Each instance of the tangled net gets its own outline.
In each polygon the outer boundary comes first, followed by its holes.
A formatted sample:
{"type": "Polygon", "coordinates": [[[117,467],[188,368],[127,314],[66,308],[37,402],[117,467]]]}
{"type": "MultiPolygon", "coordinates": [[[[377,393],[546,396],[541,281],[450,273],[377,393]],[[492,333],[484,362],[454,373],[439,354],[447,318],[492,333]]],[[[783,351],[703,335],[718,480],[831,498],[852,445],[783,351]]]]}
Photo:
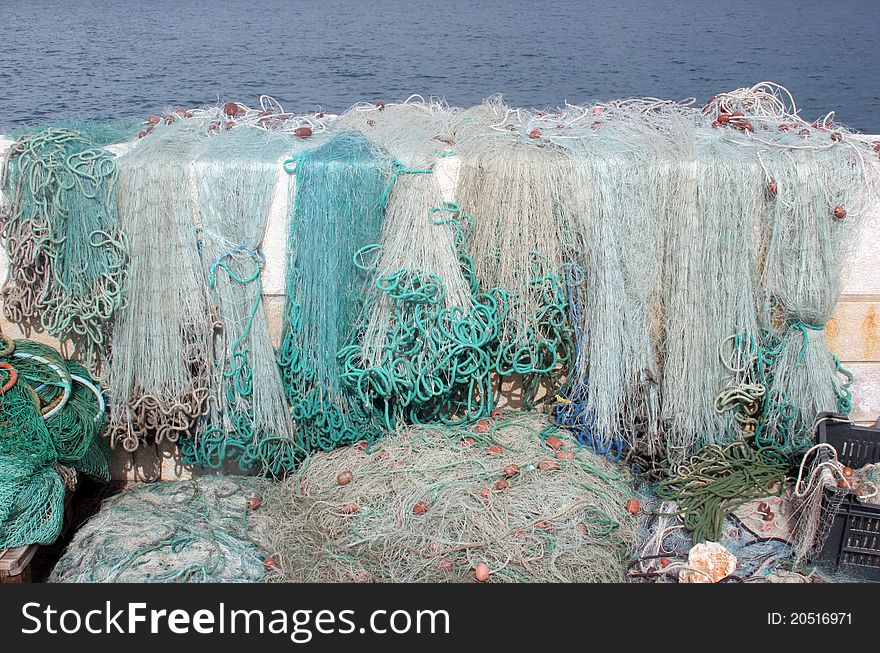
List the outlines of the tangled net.
{"type": "Polygon", "coordinates": [[[380,406],[382,428],[392,430],[399,419],[411,423],[468,421],[489,414],[494,402],[490,377],[496,356],[497,325],[505,310],[496,291],[479,292],[472,259],[465,253],[467,240],[473,228],[472,220],[450,201],[454,148],[450,131],[454,112],[437,100],[413,96],[398,104],[360,105],[339,117],[339,123],[356,127],[378,149],[392,158],[394,168],[382,197],[386,212],[380,242],[364,245],[357,258],[373,280],[366,292],[366,306],[358,322],[355,336],[340,354],[344,366],[343,381],[364,405],[380,406]]]}
{"type": "Polygon", "coordinates": [[[119,224],[116,209],[116,163],[113,155],[76,131],[59,128],[49,128],[37,133],[21,135],[8,152],[4,163],[1,184],[6,205],[0,213],[0,223],[9,261],[9,274],[3,289],[4,313],[11,322],[45,331],[60,341],[72,340],[80,358],[97,374],[102,370],[107,356],[107,324],[123,302],[122,291],[126,276],[128,242],[119,224]]]}
{"type": "MultiPolygon", "coordinates": [[[[476,277],[484,288],[501,288],[507,295],[506,308],[501,325],[496,370],[502,376],[523,376],[523,406],[532,406],[542,381],[556,378],[570,361],[572,329],[568,321],[563,271],[562,230],[565,223],[566,199],[573,187],[571,162],[559,148],[532,135],[523,136],[515,123],[501,131],[492,129],[493,121],[509,119],[512,114],[508,108],[496,101],[457,116],[454,129],[457,150],[461,160],[455,195],[463,211],[474,218],[474,228],[468,243],[468,250],[473,257],[476,277]]],[[[520,123],[527,119],[518,113],[520,123]]]]}
{"type": "Polygon", "coordinates": [[[241,127],[247,127],[285,134],[302,139],[307,139],[328,129],[328,123],[332,123],[334,117],[319,111],[309,113],[295,114],[285,111],[280,102],[268,95],[261,95],[259,99],[259,107],[251,107],[240,101],[229,101],[222,104],[198,107],[169,109],[162,116],[152,115],[144,121],[142,130],[137,135],[142,138],[165,131],[167,126],[178,126],[183,122],[205,133],[215,134],[241,127]]]}
{"type": "Polygon", "coordinates": [[[258,512],[250,512],[249,507],[266,489],[266,481],[257,478],[205,476],[187,481],[147,484],[123,491],[105,501],[100,511],[80,528],[51,573],[50,581],[66,583],[99,582],[224,582],[228,583],[259,582],[264,576],[264,552],[256,542],[265,525],[258,512]]]}
{"type": "Polygon", "coordinates": [[[269,579],[291,581],[456,582],[477,578],[512,582],[620,581],[624,578],[625,562],[634,534],[635,519],[627,511],[631,478],[625,470],[571,443],[542,433],[548,424],[544,415],[523,413],[493,424],[483,435],[463,428],[420,426],[403,427],[382,441],[382,447],[357,446],[312,455],[292,477],[270,489],[266,502],[272,520],[269,542],[279,566],[269,579]]]}
{"type": "Polygon", "coordinates": [[[81,471],[98,480],[109,481],[109,451],[99,435],[104,423],[105,405],[100,388],[84,367],[72,361],[65,361],[53,348],[26,340],[11,341],[0,333],[0,378],[3,384],[0,390],[0,548],[10,548],[35,543],[52,544],[60,533],[63,523],[66,486],[75,482],[76,471],[81,471]]]}
{"type": "Polygon", "coordinates": [[[170,125],[119,158],[119,216],[131,243],[131,260],[125,292],[128,301],[114,322],[114,353],[110,366],[109,390],[111,411],[108,434],[112,446],[119,444],[128,452],[147,442],[176,442],[181,434],[193,435],[200,419],[206,414],[209,390],[210,340],[216,318],[209,305],[207,281],[199,256],[195,225],[189,162],[205,148],[210,134],[193,121],[170,125]],[[168,281],[169,270],[174,270],[173,284],[168,281]]]}
{"type": "Polygon", "coordinates": [[[201,261],[218,318],[209,379],[210,397],[208,412],[194,437],[180,440],[183,462],[218,469],[228,460],[235,461],[242,470],[256,468],[277,474],[289,464],[293,442],[293,427],[262,304],[262,269],[265,261],[261,246],[274,193],[282,170],[278,162],[289,151],[293,138],[273,132],[246,126],[213,135],[205,149],[194,162],[198,200],[201,261]]]}
{"type": "Polygon", "coordinates": [[[787,465],[766,458],[757,450],[741,440],[724,447],[710,445],[681,465],[672,470],[673,477],[661,482],[656,489],[658,498],[664,501],[675,501],[678,505],[678,512],[686,528],[693,533],[694,542],[719,541],[723,521],[734,508],[752,499],[782,492],[787,465]]]}
{"type": "Polygon", "coordinates": [[[330,449],[365,438],[375,441],[381,434],[373,423],[373,407],[355,399],[343,385],[344,369],[338,355],[351,336],[357,316],[362,309],[364,280],[357,267],[354,255],[364,242],[373,242],[377,238],[384,214],[380,198],[388,176],[388,162],[377,156],[364,138],[353,132],[343,132],[319,147],[302,153],[289,161],[288,168],[296,175],[296,193],[291,220],[290,251],[287,273],[287,297],[278,363],[296,427],[299,456],[314,449],[330,449]]]}

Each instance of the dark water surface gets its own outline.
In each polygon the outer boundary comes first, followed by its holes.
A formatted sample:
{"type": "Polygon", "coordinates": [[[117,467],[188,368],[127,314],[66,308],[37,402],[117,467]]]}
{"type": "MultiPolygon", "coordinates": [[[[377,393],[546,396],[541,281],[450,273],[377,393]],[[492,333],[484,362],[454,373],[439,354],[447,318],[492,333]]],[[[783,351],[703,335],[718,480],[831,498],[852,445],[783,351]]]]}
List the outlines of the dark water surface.
{"type": "Polygon", "coordinates": [[[770,79],[788,86],[797,96],[804,117],[812,119],[836,108],[839,120],[861,131],[880,133],[880,44],[880,0],[488,0],[375,0],[333,0],[306,2],[295,0],[141,0],[0,0],[0,124],[64,117],[121,117],[147,114],[168,107],[237,99],[253,105],[262,92],[278,97],[288,110],[341,110],[361,100],[400,100],[412,92],[440,95],[455,105],[469,105],[500,91],[511,104],[538,106],[631,96],[706,99],[715,93],[770,79]]]}

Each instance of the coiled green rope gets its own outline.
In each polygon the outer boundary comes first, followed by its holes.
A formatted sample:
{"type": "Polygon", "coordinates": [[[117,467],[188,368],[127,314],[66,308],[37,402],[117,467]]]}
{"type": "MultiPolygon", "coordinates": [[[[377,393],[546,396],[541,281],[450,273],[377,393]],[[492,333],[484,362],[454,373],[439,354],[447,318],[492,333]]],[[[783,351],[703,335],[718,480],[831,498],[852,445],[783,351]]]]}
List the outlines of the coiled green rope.
{"type": "Polygon", "coordinates": [[[735,508],[753,499],[781,493],[787,465],[772,460],[745,442],[739,441],[724,447],[709,445],[682,465],[673,468],[673,477],[659,483],[656,490],[659,500],[674,501],[678,504],[678,511],[672,514],[681,517],[686,528],[693,532],[695,544],[706,540],[719,541],[724,518],[735,508]]]}

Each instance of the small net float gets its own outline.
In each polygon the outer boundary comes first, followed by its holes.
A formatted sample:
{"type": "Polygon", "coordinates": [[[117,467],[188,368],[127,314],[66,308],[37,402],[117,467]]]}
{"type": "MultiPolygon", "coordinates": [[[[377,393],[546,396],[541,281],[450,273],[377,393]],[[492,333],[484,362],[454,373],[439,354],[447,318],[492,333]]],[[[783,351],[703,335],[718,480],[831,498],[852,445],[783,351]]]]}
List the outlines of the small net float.
{"type": "Polygon", "coordinates": [[[351,471],[342,471],[337,477],[337,482],[340,486],[344,486],[350,484],[353,478],[353,475],[351,471]]]}
{"type": "Polygon", "coordinates": [[[462,442],[463,445],[468,446],[472,446],[475,442],[474,438],[470,437],[466,437],[462,442]]]}
{"type": "Polygon", "coordinates": [[[509,487],[509,482],[505,479],[499,479],[495,484],[495,489],[499,491],[503,491],[509,487]]]}
{"type": "Polygon", "coordinates": [[[239,105],[235,102],[230,101],[224,104],[222,110],[225,115],[229,117],[237,117],[244,114],[245,112],[244,108],[239,105]]]}
{"type": "Polygon", "coordinates": [[[552,449],[557,450],[561,450],[563,443],[561,439],[556,436],[549,436],[544,443],[552,449]]]}
{"type": "Polygon", "coordinates": [[[638,500],[635,499],[631,499],[626,502],[625,507],[626,511],[633,515],[638,515],[640,508],[640,504],[638,500]]]}
{"type": "Polygon", "coordinates": [[[447,573],[451,572],[453,568],[452,562],[444,557],[438,563],[438,567],[442,572],[447,573]]]}
{"type": "Polygon", "coordinates": [[[553,460],[541,460],[538,465],[538,469],[542,471],[558,471],[559,467],[558,463],[553,460]]]}
{"type": "Polygon", "coordinates": [[[842,134],[839,132],[833,132],[830,137],[832,141],[836,142],[840,142],[842,139],[842,134]]]}
{"type": "Polygon", "coordinates": [[[366,124],[371,127],[376,125],[374,124],[376,124],[375,120],[369,119],[366,124]]]}
{"type": "Polygon", "coordinates": [[[362,452],[364,452],[368,446],[369,442],[365,440],[360,440],[362,441],[359,441],[354,445],[356,449],[362,452]]]}
{"type": "Polygon", "coordinates": [[[845,466],[841,469],[841,471],[844,477],[850,478],[854,475],[854,471],[851,467],[845,466]]]}
{"type": "Polygon", "coordinates": [[[730,121],[731,117],[730,115],[725,113],[722,113],[718,115],[716,119],[718,123],[722,124],[726,124],[730,121]]]}
{"type": "Polygon", "coordinates": [[[776,182],[771,180],[768,184],[768,190],[771,195],[776,196],[778,191],[778,187],[776,182]]]}
{"type": "Polygon", "coordinates": [[[536,528],[547,531],[551,530],[551,526],[550,522],[543,520],[539,520],[535,525],[536,528]]]}
{"type": "Polygon", "coordinates": [[[494,444],[488,448],[487,452],[494,455],[501,454],[503,450],[500,444],[494,444]]]}
{"type": "Polygon", "coordinates": [[[600,115],[603,111],[603,108],[600,106],[595,106],[592,110],[592,115],[596,116],[600,115]]]}
{"type": "Polygon", "coordinates": [[[778,124],[778,131],[783,132],[787,132],[789,129],[788,125],[784,124],[780,124],[779,126],[778,124]]]}
{"type": "Polygon", "coordinates": [[[485,487],[480,490],[480,494],[484,499],[488,499],[490,496],[490,489],[485,487]]]}
{"type": "Polygon", "coordinates": [[[264,557],[264,567],[267,572],[271,571],[277,568],[278,564],[275,558],[271,556],[264,557]]]}
{"type": "Polygon", "coordinates": [[[260,508],[262,502],[260,496],[254,496],[247,499],[247,507],[251,510],[255,510],[260,508]]]}
{"type": "Polygon", "coordinates": [[[567,451],[559,451],[555,454],[555,458],[559,460],[574,460],[574,453],[567,451]]]}
{"type": "Polygon", "coordinates": [[[853,483],[851,479],[847,478],[842,478],[837,480],[836,484],[838,488],[845,489],[853,489],[853,483]]]}
{"type": "Polygon", "coordinates": [[[485,582],[489,579],[490,573],[489,567],[484,563],[480,563],[482,564],[477,565],[474,571],[475,578],[480,582],[485,582]]]}
{"type": "Polygon", "coordinates": [[[416,515],[421,515],[425,514],[428,510],[429,506],[426,501],[418,501],[414,506],[412,511],[416,515]]]}
{"type": "Polygon", "coordinates": [[[660,557],[662,558],[659,558],[658,562],[661,568],[665,568],[669,566],[670,565],[670,561],[669,559],[665,557],[660,557]]]}
{"type": "Polygon", "coordinates": [[[833,215],[834,219],[838,220],[842,220],[847,216],[847,211],[840,205],[836,205],[833,211],[833,215]]]}
{"type": "Polygon", "coordinates": [[[379,111],[383,111],[384,110],[386,105],[385,104],[384,102],[379,102],[375,104],[377,105],[376,106],[379,111]]]}
{"type": "Polygon", "coordinates": [[[341,512],[348,515],[355,514],[359,513],[359,506],[354,503],[346,503],[341,508],[341,512]]]}
{"type": "Polygon", "coordinates": [[[300,127],[294,130],[294,135],[299,138],[304,139],[311,137],[313,133],[311,128],[307,127],[300,127]]]}
{"type": "Polygon", "coordinates": [[[516,475],[520,473],[520,469],[519,465],[515,464],[511,464],[504,468],[504,474],[506,478],[511,478],[516,475]]]}
{"type": "Polygon", "coordinates": [[[534,129],[529,132],[529,137],[532,139],[538,139],[542,136],[542,131],[539,129],[534,129]]]}
{"type": "Polygon", "coordinates": [[[160,121],[161,119],[157,116],[153,115],[155,116],[149,116],[146,120],[146,122],[150,125],[157,125],[160,121]]]}
{"type": "Polygon", "coordinates": [[[503,411],[500,409],[496,408],[491,410],[490,415],[491,418],[496,420],[500,420],[503,416],[503,411]]]}
{"type": "Polygon", "coordinates": [[[480,419],[477,423],[474,430],[478,433],[485,433],[489,431],[490,424],[489,420],[485,419],[480,419]]]}

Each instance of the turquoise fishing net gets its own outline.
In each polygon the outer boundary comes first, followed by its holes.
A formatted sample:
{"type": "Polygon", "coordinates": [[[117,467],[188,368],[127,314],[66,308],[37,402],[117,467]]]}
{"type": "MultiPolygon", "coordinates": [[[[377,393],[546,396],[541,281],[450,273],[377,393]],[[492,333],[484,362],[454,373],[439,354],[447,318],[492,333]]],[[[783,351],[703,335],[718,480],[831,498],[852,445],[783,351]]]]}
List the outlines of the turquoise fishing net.
{"type": "MultiPolygon", "coordinates": [[[[494,403],[492,376],[499,354],[498,337],[506,308],[504,291],[494,288],[485,293],[480,292],[472,260],[463,250],[471,227],[469,216],[462,215],[458,205],[448,202],[430,211],[430,215],[414,217],[432,220],[437,227],[453,229],[462,274],[470,285],[467,306],[445,306],[443,302],[447,289],[445,281],[439,275],[402,269],[377,277],[373,285],[381,293],[372,297],[372,302],[387,301],[393,306],[392,317],[379,354],[366,352],[363,343],[365,326],[362,320],[352,342],[338,353],[343,366],[342,381],[366,405],[377,406],[383,429],[393,430],[399,420],[414,424],[437,421],[449,424],[466,422],[489,415],[494,403]]],[[[359,260],[366,261],[377,247],[370,244],[360,251],[359,260]]],[[[372,271],[375,267],[363,262],[362,267],[372,271]]]]}
{"type": "Polygon", "coordinates": [[[65,485],[55,466],[61,464],[83,472],[100,481],[109,481],[109,451],[107,443],[100,436],[105,414],[103,397],[100,388],[83,365],[65,360],[51,347],[26,340],[5,341],[4,355],[0,359],[0,382],[4,383],[0,397],[0,549],[36,543],[51,544],[63,528],[65,485]]]}
{"type": "Polygon", "coordinates": [[[128,242],[119,225],[116,210],[116,161],[112,154],[78,131],[54,127],[40,132],[20,136],[11,149],[5,162],[2,186],[5,206],[0,222],[9,260],[9,275],[3,288],[4,312],[10,321],[47,332],[61,341],[72,340],[78,357],[96,373],[101,371],[107,356],[107,323],[122,304],[122,288],[126,275],[128,242]]]}
{"type": "Polygon", "coordinates": [[[373,419],[375,407],[358,399],[342,385],[343,363],[337,355],[350,338],[363,305],[365,278],[354,257],[364,244],[377,242],[384,214],[381,201],[390,170],[390,161],[379,157],[363,137],[354,133],[341,133],[319,147],[296,156],[288,165],[296,176],[296,191],[291,218],[286,302],[278,361],[296,427],[296,438],[303,453],[316,449],[330,449],[364,439],[373,441],[381,435],[373,419]]]}

